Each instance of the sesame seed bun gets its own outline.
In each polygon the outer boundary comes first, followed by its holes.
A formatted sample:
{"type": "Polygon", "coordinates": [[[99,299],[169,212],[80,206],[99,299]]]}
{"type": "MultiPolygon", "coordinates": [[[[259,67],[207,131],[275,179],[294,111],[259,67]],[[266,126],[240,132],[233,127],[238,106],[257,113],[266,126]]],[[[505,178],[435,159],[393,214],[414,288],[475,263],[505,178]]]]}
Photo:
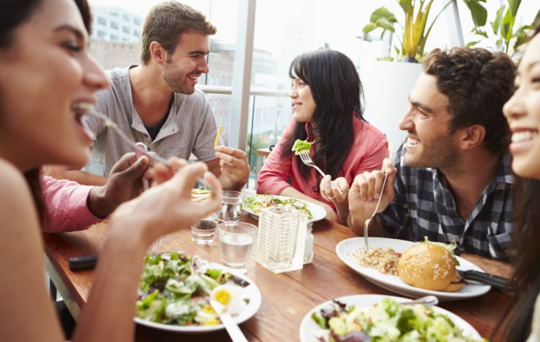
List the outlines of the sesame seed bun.
{"type": "Polygon", "coordinates": [[[406,283],[412,286],[429,290],[438,291],[445,291],[453,281],[456,273],[456,269],[454,260],[451,254],[446,248],[428,242],[416,244],[403,253],[398,264],[398,272],[401,279],[406,283]]]}

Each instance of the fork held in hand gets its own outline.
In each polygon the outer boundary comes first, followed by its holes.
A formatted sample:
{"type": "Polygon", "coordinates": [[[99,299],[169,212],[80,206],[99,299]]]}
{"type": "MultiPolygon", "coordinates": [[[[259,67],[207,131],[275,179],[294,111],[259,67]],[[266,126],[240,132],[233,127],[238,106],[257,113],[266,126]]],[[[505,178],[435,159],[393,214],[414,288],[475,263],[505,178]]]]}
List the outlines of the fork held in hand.
{"type": "Polygon", "coordinates": [[[368,234],[368,226],[370,222],[377,213],[379,208],[380,203],[383,196],[384,191],[386,182],[387,181],[388,173],[385,173],[384,181],[383,182],[376,207],[373,213],[370,218],[365,221],[364,230],[364,234],[366,249],[369,249],[368,234]]]}
{"type": "MultiPolygon", "coordinates": [[[[308,166],[315,168],[321,175],[323,178],[327,175],[316,165],[315,164],[311,158],[308,150],[304,150],[299,152],[299,155],[303,163],[308,166]]],[[[331,188],[333,189],[337,189],[339,193],[343,196],[344,194],[340,188],[332,181],[331,184],[331,188]]]]}

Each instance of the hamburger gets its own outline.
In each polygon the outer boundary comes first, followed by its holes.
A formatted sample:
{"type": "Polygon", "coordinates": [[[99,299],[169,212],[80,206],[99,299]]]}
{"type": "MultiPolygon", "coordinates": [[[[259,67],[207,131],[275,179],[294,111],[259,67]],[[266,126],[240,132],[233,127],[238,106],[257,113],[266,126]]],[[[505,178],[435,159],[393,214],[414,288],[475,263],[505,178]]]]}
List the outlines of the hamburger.
{"type": "Polygon", "coordinates": [[[401,256],[398,265],[398,273],[401,279],[406,283],[412,286],[428,290],[436,291],[455,292],[460,290],[466,285],[465,280],[456,269],[456,263],[452,254],[448,249],[438,244],[427,241],[424,243],[420,243],[406,250],[401,256]]]}

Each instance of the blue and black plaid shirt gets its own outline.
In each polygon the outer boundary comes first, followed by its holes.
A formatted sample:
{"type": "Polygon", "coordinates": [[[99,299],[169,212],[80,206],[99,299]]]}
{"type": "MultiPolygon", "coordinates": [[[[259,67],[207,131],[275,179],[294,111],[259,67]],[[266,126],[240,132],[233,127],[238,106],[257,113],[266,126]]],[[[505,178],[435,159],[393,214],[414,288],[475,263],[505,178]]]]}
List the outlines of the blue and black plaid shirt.
{"type": "Polygon", "coordinates": [[[510,155],[506,153],[497,168],[495,176],[481,195],[472,212],[465,223],[457,213],[454,198],[449,190],[445,176],[436,169],[412,168],[404,164],[405,147],[402,145],[394,158],[394,164],[398,171],[395,180],[395,197],[385,211],[380,214],[385,230],[385,234],[391,237],[402,236],[414,241],[423,241],[425,235],[432,241],[448,243],[455,241],[458,247],[455,252],[459,254],[463,252],[475,254],[496,259],[507,259],[512,227],[513,196],[512,192],[513,180],[510,155]]]}

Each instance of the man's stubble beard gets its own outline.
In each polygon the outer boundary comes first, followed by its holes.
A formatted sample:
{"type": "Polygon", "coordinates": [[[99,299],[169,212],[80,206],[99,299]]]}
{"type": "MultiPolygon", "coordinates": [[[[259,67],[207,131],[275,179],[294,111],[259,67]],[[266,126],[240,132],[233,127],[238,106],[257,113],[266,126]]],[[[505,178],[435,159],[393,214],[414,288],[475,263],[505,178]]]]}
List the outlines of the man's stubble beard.
{"type": "Polygon", "coordinates": [[[186,85],[186,80],[187,74],[183,74],[176,66],[169,61],[167,61],[163,69],[162,76],[164,80],[171,90],[176,93],[181,93],[189,95],[195,92],[195,87],[190,85],[186,85]]]}
{"type": "Polygon", "coordinates": [[[460,164],[459,153],[453,145],[451,135],[439,139],[436,141],[431,141],[426,143],[422,142],[420,154],[415,156],[414,157],[407,152],[404,159],[407,166],[415,168],[429,168],[444,169],[453,168],[460,164]]]}

